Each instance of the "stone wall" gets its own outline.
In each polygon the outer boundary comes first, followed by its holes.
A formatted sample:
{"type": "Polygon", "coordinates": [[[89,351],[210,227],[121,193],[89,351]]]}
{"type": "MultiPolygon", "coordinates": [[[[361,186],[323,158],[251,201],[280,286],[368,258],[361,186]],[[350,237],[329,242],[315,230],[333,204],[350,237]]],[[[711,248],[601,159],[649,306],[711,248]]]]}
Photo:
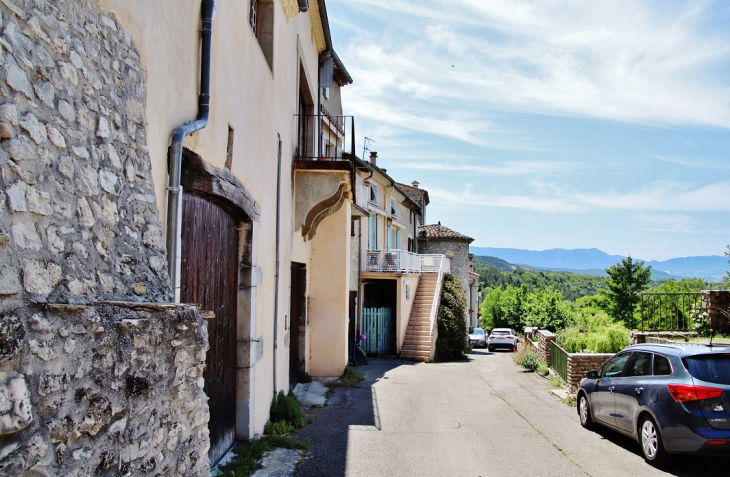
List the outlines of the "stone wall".
{"type": "Polygon", "coordinates": [[[208,330],[196,307],[189,306],[129,303],[107,303],[94,306],[64,305],[42,305],[13,314],[3,314],[0,322],[0,475],[17,475],[36,472],[40,475],[204,475],[209,473],[208,404],[202,391],[208,330]]]}
{"type": "Polygon", "coordinates": [[[533,333],[532,338],[536,345],[536,349],[539,359],[544,362],[549,366],[551,365],[551,353],[552,347],[549,343],[556,340],[556,335],[550,331],[544,330],[538,330],[537,332],[533,333]]]}
{"type": "Polygon", "coordinates": [[[469,280],[468,282],[469,262],[468,258],[469,252],[469,243],[465,242],[451,242],[444,240],[427,240],[419,239],[418,244],[419,254],[443,254],[450,258],[451,264],[451,274],[455,276],[461,280],[466,296],[469,297],[469,280]]]}
{"type": "Polygon", "coordinates": [[[574,391],[579,387],[580,381],[584,378],[587,371],[596,370],[608,359],[614,355],[612,354],[598,354],[576,353],[568,353],[568,384],[571,390],[574,391]]]}
{"type": "Polygon", "coordinates": [[[0,2],[0,20],[2,51],[0,58],[0,216],[0,294],[7,296],[23,295],[34,300],[81,303],[96,300],[167,301],[171,298],[162,232],[150,171],[145,130],[145,84],[140,58],[128,33],[119,29],[113,19],[100,13],[94,1],[4,0],[0,2]]]}
{"type": "Polygon", "coordinates": [[[163,238],[146,145],[144,68],[129,33],[121,29],[113,18],[101,12],[94,0],[0,0],[0,474],[80,475],[103,474],[134,475],[165,473],[176,475],[208,473],[208,409],[202,378],[208,339],[205,322],[195,308],[161,304],[171,300],[163,238]]]}

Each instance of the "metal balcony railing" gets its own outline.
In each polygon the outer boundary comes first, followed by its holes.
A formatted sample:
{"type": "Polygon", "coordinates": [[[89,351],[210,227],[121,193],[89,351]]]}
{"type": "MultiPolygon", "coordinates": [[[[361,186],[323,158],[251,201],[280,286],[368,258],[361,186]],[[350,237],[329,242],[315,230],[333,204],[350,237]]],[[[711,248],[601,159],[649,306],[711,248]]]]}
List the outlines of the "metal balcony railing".
{"type": "Polygon", "coordinates": [[[295,160],[320,160],[339,161],[343,160],[343,152],[355,158],[355,139],[354,116],[332,115],[324,113],[320,115],[296,115],[298,127],[298,137],[297,148],[295,152],[295,160]]]}
{"type": "Polygon", "coordinates": [[[444,255],[436,254],[419,254],[397,249],[395,250],[367,250],[363,258],[362,270],[366,272],[412,274],[425,273],[450,273],[450,259],[444,255]]]}
{"type": "Polygon", "coordinates": [[[641,293],[641,331],[691,331],[695,329],[694,319],[702,310],[702,292],[684,292],[680,293],[641,293]]]}

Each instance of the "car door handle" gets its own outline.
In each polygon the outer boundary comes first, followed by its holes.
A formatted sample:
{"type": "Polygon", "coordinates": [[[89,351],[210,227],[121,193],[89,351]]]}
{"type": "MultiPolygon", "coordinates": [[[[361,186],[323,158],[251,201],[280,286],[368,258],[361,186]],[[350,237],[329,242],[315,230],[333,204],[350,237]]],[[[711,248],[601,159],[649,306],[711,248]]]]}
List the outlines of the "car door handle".
{"type": "Polygon", "coordinates": [[[611,386],[608,388],[610,392],[614,392],[615,388],[615,386],[611,386]]]}
{"type": "Polygon", "coordinates": [[[638,394],[636,395],[641,395],[643,393],[644,389],[643,387],[638,387],[634,389],[636,390],[634,391],[638,394]]]}

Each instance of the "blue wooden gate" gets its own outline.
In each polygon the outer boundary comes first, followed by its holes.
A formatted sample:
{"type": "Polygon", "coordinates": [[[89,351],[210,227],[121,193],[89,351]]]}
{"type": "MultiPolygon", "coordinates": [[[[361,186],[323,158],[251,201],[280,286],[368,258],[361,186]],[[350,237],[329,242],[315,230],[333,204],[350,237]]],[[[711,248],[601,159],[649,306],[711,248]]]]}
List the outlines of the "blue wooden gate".
{"type": "Polygon", "coordinates": [[[392,317],[392,308],[364,308],[362,319],[362,332],[366,337],[365,341],[361,341],[361,347],[366,353],[383,355],[386,354],[395,354],[395,324],[392,317]]]}

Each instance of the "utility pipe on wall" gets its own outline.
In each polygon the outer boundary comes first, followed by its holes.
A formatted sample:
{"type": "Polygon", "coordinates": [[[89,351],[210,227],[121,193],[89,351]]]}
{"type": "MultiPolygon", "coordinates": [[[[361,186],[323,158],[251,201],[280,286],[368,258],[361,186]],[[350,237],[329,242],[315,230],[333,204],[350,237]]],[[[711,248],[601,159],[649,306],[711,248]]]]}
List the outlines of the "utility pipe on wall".
{"type": "Polygon", "coordinates": [[[278,359],[277,355],[278,343],[278,308],[279,286],[280,264],[280,237],[281,193],[281,172],[282,150],[282,142],[280,134],[277,133],[278,139],[277,187],[276,206],[276,222],[275,243],[276,251],[275,282],[274,305],[274,310],[273,349],[273,389],[274,397],[277,398],[277,365],[278,359]]]}
{"type": "Polygon", "coordinates": [[[180,277],[180,272],[177,261],[182,219],[181,173],[183,142],[184,137],[206,127],[208,123],[210,108],[210,76],[212,33],[212,21],[216,9],[214,0],[202,0],[201,9],[201,61],[200,84],[198,104],[198,115],[196,120],[178,127],[174,130],[171,141],[169,173],[167,220],[167,234],[166,241],[169,273],[172,288],[174,293],[177,288],[180,277]]]}

